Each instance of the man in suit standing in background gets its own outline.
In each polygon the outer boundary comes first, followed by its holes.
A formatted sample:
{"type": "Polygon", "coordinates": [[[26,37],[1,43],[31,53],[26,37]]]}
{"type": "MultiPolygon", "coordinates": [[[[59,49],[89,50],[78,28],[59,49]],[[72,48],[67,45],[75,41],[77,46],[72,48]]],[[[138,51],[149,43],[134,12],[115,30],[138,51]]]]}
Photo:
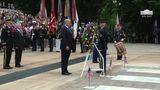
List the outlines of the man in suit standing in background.
{"type": "Polygon", "coordinates": [[[71,53],[73,40],[73,35],[71,29],[70,29],[72,25],[71,19],[65,19],[64,24],[61,30],[62,39],[61,42],[61,63],[62,75],[69,75],[72,73],[68,72],[68,68],[67,70],[68,66],[68,61],[71,53]]]}
{"type": "Polygon", "coordinates": [[[24,67],[19,63],[21,63],[22,53],[22,52],[24,48],[24,43],[23,30],[19,22],[17,25],[17,28],[14,34],[14,41],[15,55],[15,67],[24,67]]]}

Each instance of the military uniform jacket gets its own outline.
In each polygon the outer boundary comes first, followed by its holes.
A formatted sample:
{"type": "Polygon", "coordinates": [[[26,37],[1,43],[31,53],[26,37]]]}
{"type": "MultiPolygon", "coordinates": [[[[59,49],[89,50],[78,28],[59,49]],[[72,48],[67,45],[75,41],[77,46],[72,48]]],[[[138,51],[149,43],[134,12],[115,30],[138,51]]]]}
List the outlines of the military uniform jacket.
{"type": "Polygon", "coordinates": [[[15,33],[14,29],[6,25],[5,25],[2,30],[1,37],[1,39],[2,43],[6,43],[6,47],[11,48],[13,48],[13,43],[14,31],[15,33]]]}
{"type": "Polygon", "coordinates": [[[45,38],[47,34],[47,30],[45,29],[39,29],[39,38],[45,38]]]}
{"type": "Polygon", "coordinates": [[[24,39],[24,38],[22,34],[21,34],[19,30],[16,30],[14,34],[14,47],[19,49],[23,49],[24,47],[24,42],[25,44],[24,39]]]}
{"type": "Polygon", "coordinates": [[[100,29],[99,32],[99,36],[98,47],[100,50],[105,49],[107,49],[108,37],[108,32],[106,28],[102,28],[104,29],[100,29]]]}
{"type": "Polygon", "coordinates": [[[114,40],[117,42],[122,41],[120,40],[125,38],[125,35],[123,31],[121,30],[116,31],[118,30],[116,30],[114,34],[114,40]]]}
{"type": "Polygon", "coordinates": [[[38,37],[38,30],[36,29],[32,29],[31,34],[32,39],[37,39],[38,37]]]}

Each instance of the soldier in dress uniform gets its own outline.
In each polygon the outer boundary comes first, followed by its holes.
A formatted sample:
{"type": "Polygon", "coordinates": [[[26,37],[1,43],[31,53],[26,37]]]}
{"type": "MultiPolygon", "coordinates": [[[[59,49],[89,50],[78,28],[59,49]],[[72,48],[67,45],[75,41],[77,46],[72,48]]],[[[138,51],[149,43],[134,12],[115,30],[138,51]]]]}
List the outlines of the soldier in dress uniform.
{"type": "Polygon", "coordinates": [[[34,22],[33,25],[33,29],[31,31],[31,35],[32,47],[32,51],[37,51],[37,47],[38,35],[38,31],[36,26],[36,22],[34,22]]]}
{"type": "MultiPolygon", "coordinates": [[[[104,69],[104,74],[106,74],[106,58],[107,60],[106,55],[107,51],[108,47],[107,48],[108,40],[108,29],[106,27],[106,22],[103,20],[102,20],[99,25],[100,26],[99,33],[99,39],[98,37],[99,41],[98,39],[98,45],[97,46],[100,51],[100,52],[102,55],[104,59],[104,62],[103,62],[102,58],[100,62],[99,60],[100,66],[101,67],[99,68],[104,69]],[[104,63],[104,67],[103,68],[103,63],[104,63]]],[[[98,73],[100,72],[98,71],[97,71],[98,73]]]]}
{"type": "Polygon", "coordinates": [[[1,33],[2,29],[0,25],[0,52],[2,48],[1,41],[1,33]]]}
{"type": "Polygon", "coordinates": [[[13,44],[13,40],[15,29],[12,24],[12,21],[10,17],[6,17],[6,23],[2,29],[1,39],[3,48],[4,48],[4,58],[3,65],[4,63],[3,68],[4,69],[12,69],[12,67],[10,67],[10,63],[12,52],[13,44]]]}
{"type": "MultiPolygon", "coordinates": [[[[114,29],[116,29],[114,35],[114,42],[115,44],[121,42],[123,42],[125,38],[125,35],[123,30],[121,30],[122,28],[123,27],[119,24],[115,26],[117,27],[114,29]]],[[[124,54],[117,49],[117,60],[122,60],[122,56],[124,54]]]]}
{"type": "Polygon", "coordinates": [[[47,34],[47,30],[45,25],[43,23],[42,28],[39,29],[39,33],[40,45],[41,50],[39,50],[43,52],[44,50],[44,40],[47,34]]]}
{"type": "Polygon", "coordinates": [[[53,38],[55,37],[54,34],[55,36],[54,32],[51,31],[51,29],[48,29],[48,35],[47,35],[49,43],[49,51],[52,52],[53,50],[53,38]]]}
{"type": "Polygon", "coordinates": [[[80,27],[79,28],[77,31],[79,33],[77,34],[78,36],[78,40],[80,44],[81,52],[82,53],[84,53],[84,48],[82,39],[82,35],[84,30],[84,26],[80,27]]]}
{"type": "Polygon", "coordinates": [[[58,26],[56,32],[56,52],[60,52],[61,50],[60,51],[61,39],[61,29],[63,25],[63,24],[61,20],[58,22],[58,26]]]}

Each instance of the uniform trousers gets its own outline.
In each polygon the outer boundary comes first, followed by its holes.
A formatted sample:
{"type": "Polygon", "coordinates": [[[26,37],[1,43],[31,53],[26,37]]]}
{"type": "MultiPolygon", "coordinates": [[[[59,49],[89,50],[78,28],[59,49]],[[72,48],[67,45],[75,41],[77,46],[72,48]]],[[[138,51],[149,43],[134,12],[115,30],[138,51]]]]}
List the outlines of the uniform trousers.
{"type": "Polygon", "coordinates": [[[61,51],[60,48],[61,39],[56,39],[56,51],[61,51]]]}
{"type": "Polygon", "coordinates": [[[12,48],[10,47],[6,47],[5,51],[4,52],[6,53],[4,53],[6,57],[5,57],[4,61],[5,59],[4,64],[5,66],[9,66],[11,58],[12,52],[12,48]]]}

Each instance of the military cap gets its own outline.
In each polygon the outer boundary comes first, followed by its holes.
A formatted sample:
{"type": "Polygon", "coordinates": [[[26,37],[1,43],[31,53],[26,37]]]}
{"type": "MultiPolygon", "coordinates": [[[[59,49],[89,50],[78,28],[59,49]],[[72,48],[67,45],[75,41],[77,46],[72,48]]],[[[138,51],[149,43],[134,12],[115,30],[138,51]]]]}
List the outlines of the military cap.
{"type": "Polygon", "coordinates": [[[5,21],[11,21],[11,17],[7,17],[6,16],[5,21]]]}

